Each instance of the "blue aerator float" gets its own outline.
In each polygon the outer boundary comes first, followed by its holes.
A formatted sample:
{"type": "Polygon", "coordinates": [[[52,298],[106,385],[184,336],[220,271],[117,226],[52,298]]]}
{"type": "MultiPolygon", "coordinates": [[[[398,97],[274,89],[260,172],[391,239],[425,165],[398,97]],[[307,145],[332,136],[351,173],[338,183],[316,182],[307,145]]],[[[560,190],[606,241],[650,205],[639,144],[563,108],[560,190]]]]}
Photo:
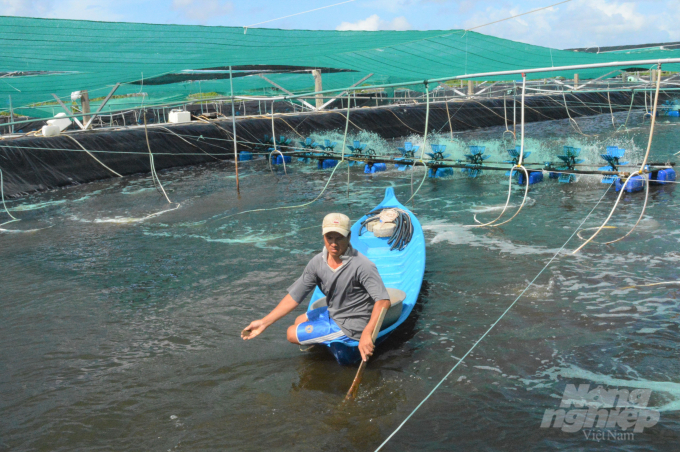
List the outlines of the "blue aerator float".
{"type": "Polygon", "coordinates": [[[238,161],[248,161],[253,159],[253,154],[252,152],[244,151],[240,151],[238,154],[238,161]]]}
{"type": "MultiPolygon", "coordinates": [[[[513,167],[518,165],[521,153],[521,146],[517,146],[513,149],[508,149],[507,151],[511,158],[510,160],[505,160],[504,163],[508,163],[513,165],[513,167]]],[[[528,176],[528,184],[533,185],[543,181],[543,174],[542,170],[527,170],[528,176]]],[[[510,176],[517,177],[518,185],[525,185],[526,183],[524,171],[518,170],[511,170],[506,172],[506,176],[510,176]]],[[[531,155],[531,152],[524,152],[522,157],[523,161],[531,155]]]]}
{"type": "Polygon", "coordinates": [[[657,111],[657,116],[676,117],[680,117],[680,101],[676,100],[667,100],[661,105],[660,105],[657,111]]]}
{"type": "MultiPolygon", "coordinates": [[[[282,155],[278,154],[276,155],[272,155],[271,159],[272,163],[272,164],[279,165],[283,164],[285,162],[286,164],[291,163],[292,159],[292,157],[287,155],[282,155]]],[[[269,152],[274,151],[274,149],[270,147],[269,152]]]]}
{"type": "Polygon", "coordinates": [[[365,165],[364,172],[366,174],[373,174],[377,172],[381,172],[386,171],[386,164],[384,163],[368,163],[365,165]]]}
{"type": "Polygon", "coordinates": [[[664,185],[668,183],[676,181],[676,171],[672,168],[664,168],[666,169],[661,169],[657,171],[651,171],[650,184],[655,185],[664,185]]]}

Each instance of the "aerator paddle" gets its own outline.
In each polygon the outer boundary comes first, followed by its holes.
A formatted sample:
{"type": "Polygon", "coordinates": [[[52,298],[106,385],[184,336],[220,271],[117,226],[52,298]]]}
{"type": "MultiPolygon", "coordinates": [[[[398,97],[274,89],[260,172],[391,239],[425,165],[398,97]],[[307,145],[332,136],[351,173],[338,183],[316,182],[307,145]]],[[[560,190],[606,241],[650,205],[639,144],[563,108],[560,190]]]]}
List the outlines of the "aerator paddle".
{"type": "MultiPolygon", "coordinates": [[[[367,362],[362,360],[361,364],[350,388],[345,398],[345,401],[352,400],[355,398],[359,388],[367,362]]],[[[383,308],[381,311],[377,322],[371,337],[373,343],[375,344],[376,339],[379,332],[381,328],[384,318],[388,308],[383,308]]]]}

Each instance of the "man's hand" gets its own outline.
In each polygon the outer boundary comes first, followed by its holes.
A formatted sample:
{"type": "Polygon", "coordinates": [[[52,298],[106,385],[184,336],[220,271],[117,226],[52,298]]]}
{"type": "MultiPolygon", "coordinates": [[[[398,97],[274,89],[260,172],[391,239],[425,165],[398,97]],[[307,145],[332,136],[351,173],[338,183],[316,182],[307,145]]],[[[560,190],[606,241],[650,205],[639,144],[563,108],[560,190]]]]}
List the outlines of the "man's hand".
{"type": "Polygon", "coordinates": [[[361,354],[363,361],[367,361],[370,356],[372,356],[375,347],[371,337],[371,333],[367,331],[367,327],[362,334],[359,343],[359,350],[361,354]]]}
{"type": "Polygon", "coordinates": [[[252,339],[262,333],[267,327],[263,320],[255,320],[241,332],[241,336],[243,340],[247,340],[252,339]]]}

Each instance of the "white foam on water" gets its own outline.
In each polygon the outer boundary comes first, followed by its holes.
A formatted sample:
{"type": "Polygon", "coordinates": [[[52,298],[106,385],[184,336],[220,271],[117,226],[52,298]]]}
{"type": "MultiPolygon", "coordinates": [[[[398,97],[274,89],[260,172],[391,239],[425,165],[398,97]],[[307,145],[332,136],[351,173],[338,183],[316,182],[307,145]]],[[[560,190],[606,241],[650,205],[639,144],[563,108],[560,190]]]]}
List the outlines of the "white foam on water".
{"type": "Polygon", "coordinates": [[[454,245],[463,245],[481,247],[506,253],[520,255],[543,254],[553,255],[559,250],[532,245],[520,244],[516,244],[508,240],[488,237],[485,231],[478,234],[472,231],[474,230],[461,224],[448,223],[442,220],[436,220],[427,224],[423,225],[423,230],[434,235],[430,242],[432,244],[443,242],[447,242],[454,245]]]}
{"type": "Polygon", "coordinates": [[[103,223],[122,224],[130,224],[139,223],[145,221],[149,219],[158,217],[166,213],[174,211],[180,208],[182,204],[177,204],[177,206],[173,208],[164,210],[147,215],[143,217],[125,217],[103,218],[97,218],[93,220],[88,220],[72,216],[71,219],[75,221],[99,224],[103,223]]]}
{"type": "Polygon", "coordinates": [[[9,209],[10,211],[17,212],[29,211],[42,209],[50,206],[63,204],[67,202],[66,200],[59,200],[57,201],[49,201],[32,204],[20,205],[9,209]]]}
{"type": "MultiPolygon", "coordinates": [[[[616,387],[625,387],[645,389],[649,389],[655,392],[664,393],[672,400],[667,403],[655,407],[649,406],[650,409],[654,409],[660,411],[680,411],[680,383],[665,381],[653,381],[642,378],[631,380],[622,379],[586,370],[572,364],[567,367],[555,367],[544,371],[539,374],[546,376],[553,381],[558,381],[558,377],[562,379],[576,379],[588,381],[592,383],[616,387]]],[[[640,375],[637,371],[631,369],[635,374],[640,375]]]]}
{"type": "Polygon", "coordinates": [[[487,366],[472,366],[475,368],[483,370],[488,370],[500,373],[502,374],[503,372],[499,369],[495,367],[487,366]]]}

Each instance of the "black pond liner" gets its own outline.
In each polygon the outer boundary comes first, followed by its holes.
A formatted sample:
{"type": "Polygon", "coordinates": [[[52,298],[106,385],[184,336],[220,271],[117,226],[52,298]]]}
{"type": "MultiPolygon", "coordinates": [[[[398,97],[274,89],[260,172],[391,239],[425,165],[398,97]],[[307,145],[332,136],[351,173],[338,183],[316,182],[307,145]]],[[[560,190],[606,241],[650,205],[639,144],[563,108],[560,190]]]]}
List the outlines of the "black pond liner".
{"type": "MultiPolygon", "coordinates": [[[[72,140],[63,135],[55,137],[25,137],[0,140],[0,167],[4,174],[4,189],[6,197],[17,197],[28,193],[116,177],[84,151],[72,140]]],[[[230,118],[209,123],[194,121],[188,124],[161,125],[184,137],[185,141],[156,125],[149,125],[149,141],[157,170],[214,162],[218,160],[233,160],[233,146],[230,141],[196,140],[190,137],[231,139],[232,124],[230,118]]],[[[101,162],[122,175],[148,173],[150,168],[144,128],[136,126],[124,128],[98,129],[85,132],[72,132],[68,134],[90,151],[102,151],[93,153],[101,162]]],[[[426,112],[425,105],[419,104],[351,109],[349,134],[363,130],[376,133],[387,140],[424,132],[426,112]]],[[[452,131],[462,131],[501,125],[505,124],[503,98],[492,98],[449,103],[452,131]]],[[[321,113],[304,113],[277,117],[275,121],[277,135],[284,135],[297,141],[302,136],[321,131],[344,131],[346,110],[337,109],[321,113]]],[[[568,118],[563,99],[560,95],[526,97],[525,122],[534,122],[568,118]]],[[[589,116],[609,113],[609,103],[606,93],[579,93],[565,95],[571,117],[589,116]]],[[[240,118],[236,120],[238,140],[257,142],[265,135],[271,135],[271,118],[240,118]]],[[[429,128],[433,131],[449,132],[447,107],[442,101],[430,105],[429,128]]],[[[611,102],[614,111],[627,111],[631,101],[631,92],[610,92],[611,102]]],[[[512,122],[513,99],[509,97],[506,101],[508,124],[512,122]]],[[[644,106],[644,96],[639,94],[634,97],[634,108],[644,106]]],[[[239,150],[252,150],[250,145],[239,142],[239,150]]],[[[516,116],[519,123],[519,98],[516,116]]],[[[660,93],[660,103],[667,97],[660,93]]]]}

